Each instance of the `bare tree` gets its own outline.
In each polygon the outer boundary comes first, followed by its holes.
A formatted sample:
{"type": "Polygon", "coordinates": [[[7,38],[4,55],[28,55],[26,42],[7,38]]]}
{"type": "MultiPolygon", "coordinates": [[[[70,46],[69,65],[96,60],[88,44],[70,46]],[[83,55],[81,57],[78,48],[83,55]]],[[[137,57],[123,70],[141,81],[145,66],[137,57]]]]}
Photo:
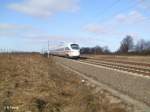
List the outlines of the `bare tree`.
{"type": "Polygon", "coordinates": [[[148,51],[150,51],[150,41],[147,41],[145,44],[145,48],[144,49],[148,51]]]}
{"type": "Polygon", "coordinates": [[[104,46],[103,49],[103,53],[108,54],[110,54],[111,53],[108,47],[109,46],[104,46]]]}
{"type": "Polygon", "coordinates": [[[92,47],[93,51],[94,54],[99,54],[103,53],[102,47],[101,47],[97,45],[97,47],[96,45],[93,49],[92,47]]]}
{"type": "Polygon", "coordinates": [[[91,49],[88,47],[84,47],[80,49],[81,54],[90,54],[91,53],[91,49]]]}
{"type": "Polygon", "coordinates": [[[103,47],[96,45],[98,46],[92,47],[87,47],[81,48],[80,52],[81,50],[81,54],[109,54],[110,52],[109,48],[107,46],[103,47]]]}
{"type": "Polygon", "coordinates": [[[129,35],[128,35],[122,40],[119,50],[119,52],[124,53],[128,53],[130,51],[128,50],[132,50],[134,44],[133,43],[133,38],[129,35]]]}
{"type": "Polygon", "coordinates": [[[142,52],[143,52],[146,46],[145,44],[147,43],[142,39],[140,40],[139,40],[135,46],[137,52],[141,53],[142,52]]]}

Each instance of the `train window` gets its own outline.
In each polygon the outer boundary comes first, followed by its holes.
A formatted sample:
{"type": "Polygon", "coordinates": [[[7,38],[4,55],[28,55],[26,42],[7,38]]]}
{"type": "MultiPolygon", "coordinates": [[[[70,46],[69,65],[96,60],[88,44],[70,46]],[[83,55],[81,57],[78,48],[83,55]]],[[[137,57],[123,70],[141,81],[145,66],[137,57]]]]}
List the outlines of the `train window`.
{"type": "Polygon", "coordinates": [[[79,49],[79,45],[75,44],[71,44],[71,48],[74,49],[78,50],[79,49]]]}
{"type": "Polygon", "coordinates": [[[67,46],[65,49],[66,50],[70,50],[67,46]]]}

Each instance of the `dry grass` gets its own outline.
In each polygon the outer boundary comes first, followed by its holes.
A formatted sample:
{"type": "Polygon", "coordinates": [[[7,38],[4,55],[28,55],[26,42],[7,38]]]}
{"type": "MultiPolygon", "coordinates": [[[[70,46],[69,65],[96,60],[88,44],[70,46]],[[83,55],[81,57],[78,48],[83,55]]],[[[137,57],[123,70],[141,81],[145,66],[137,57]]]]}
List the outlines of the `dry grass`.
{"type": "Polygon", "coordinates": [[[81,82],[81,78],[75,74],[67,71],[55,64],[52,58],[48,59],[43,57],[40,55],[23,55],[15,54],[13,55],[6,55],[0,56],[0,109],[4,112],[125,112],[134,111],[130,107],[117,98],[113,97],[109,92],[102,90],[95,92],[96,91],[94,87],[88,86],[84,83],[81,82]]]}

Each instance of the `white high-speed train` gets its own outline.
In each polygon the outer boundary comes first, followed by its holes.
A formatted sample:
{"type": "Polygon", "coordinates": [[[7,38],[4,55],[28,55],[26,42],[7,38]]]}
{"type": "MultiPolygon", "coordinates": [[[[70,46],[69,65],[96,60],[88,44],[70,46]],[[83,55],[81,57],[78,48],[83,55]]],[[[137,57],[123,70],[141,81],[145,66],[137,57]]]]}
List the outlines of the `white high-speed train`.
{"type": "Polygon", "coordinates": [[[52,49],[48,52],[50,52],[50,54],[54,55],[63,56],[71,58],[79,58],[80,56],[80,49],[78,44],[74,43],[66,43],[62,45],[52,49]]]}

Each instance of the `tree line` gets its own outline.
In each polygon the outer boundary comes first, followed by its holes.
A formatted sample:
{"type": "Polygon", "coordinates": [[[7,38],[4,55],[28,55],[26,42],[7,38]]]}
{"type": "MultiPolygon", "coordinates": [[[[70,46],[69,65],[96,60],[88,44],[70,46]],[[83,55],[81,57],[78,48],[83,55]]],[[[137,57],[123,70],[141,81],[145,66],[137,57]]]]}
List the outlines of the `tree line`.
{"type": "Polygon", "coordinates": [[[150,55],[150,41],[146,41],[143,39],[140,40],[136,43],[134,43],[133,37],[129,35],[127,35],[120,43],[120,45],[118,49],[119,50],[114,51],[116,52],[111,52],[107,46],[103,47],[96,45],[98,46],[92,47],[85,47],[81,48],[81,54],[134,54],[138,55],[136,54],[141,55],[150,55]]]}
{"type": "Polygon", "coordinates": [[[85,47],[81,48],[80,52],[82,53],[80,54],[110,54],[111,53],[107,46],[103,47],[99,46],[94,46],[96,47],[85,47]]]}

